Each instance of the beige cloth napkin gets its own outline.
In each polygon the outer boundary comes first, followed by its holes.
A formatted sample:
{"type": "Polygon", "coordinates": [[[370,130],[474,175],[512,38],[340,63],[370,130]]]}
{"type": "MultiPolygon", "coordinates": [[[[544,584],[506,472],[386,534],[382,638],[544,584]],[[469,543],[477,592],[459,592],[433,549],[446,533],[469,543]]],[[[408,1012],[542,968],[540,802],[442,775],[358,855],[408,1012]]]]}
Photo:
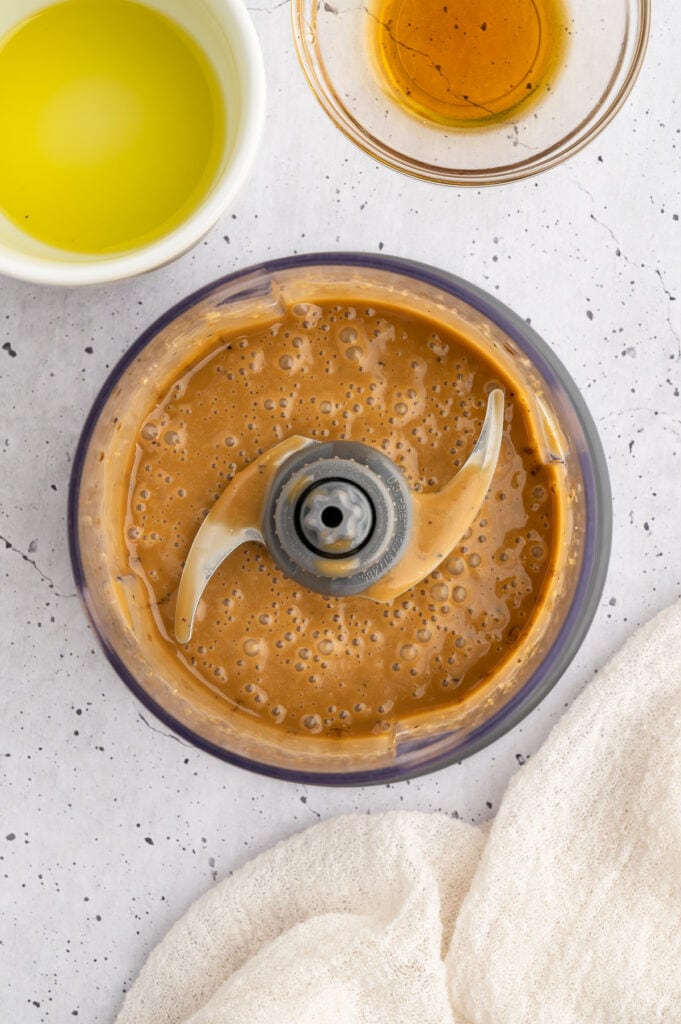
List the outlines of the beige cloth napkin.
{"type": "Polygon", "coordinates": [[[464,1024],[449,1005],[444,958],[454,923],[480,857],[484,839],[480,830],[442,815],[397,813],[372,816],[348,815],[319,824],[269,850],[203,896],[175,926],[151,956],[127,998],[117,1024],[315,1024],[355,1022],[403,1024],[464,1024]]]}
{"type": "Polygon", "coordinates": [[[400,813],[334,818],[276,846],[203,895],[154,951],[127,997],[116,1024],[524,1024],[679,1024],[681,1020],[681,605],[676,605],[640,630],[585,690],[536,755],[513,779],[489,832],[443,816],[400,813]]]}

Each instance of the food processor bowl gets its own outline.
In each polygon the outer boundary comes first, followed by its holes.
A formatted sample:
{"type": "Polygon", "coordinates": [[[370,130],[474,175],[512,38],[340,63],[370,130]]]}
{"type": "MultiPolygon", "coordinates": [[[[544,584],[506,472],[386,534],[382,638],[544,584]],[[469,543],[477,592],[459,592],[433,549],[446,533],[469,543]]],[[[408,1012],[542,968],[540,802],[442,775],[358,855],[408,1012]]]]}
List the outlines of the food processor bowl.
{"type": "Polygon", "coordinates": [[[573,380],[545,342],[521,318],[485,292],[459,278],[426,265],[386,256],[341,253],[295,256],[237,272],[201,289],[168,311],[135,342],[109,376],[88,416],[75,456],[69,495],[69,541],[74,575],[82,602],[112,666],[141,702],[161,720],[189,742],[233,764],[281,779],[323,785],[358,785],[384,783],[427,773],[462,759],[493,742],[527,715],[558,681],[578,649],[592,621],[602,591],[610,552],[611,500],[605,460],[595,425],[573,380]],[[462,335],[503,368],[506,377],[529,395],[547,456],[561,463],[564,483],[564,521],[560,580],[549,591],[541,629],[529,630],[497,673],[461,701],[391,730],[390,734],[331,740],[263,728],[255,715],[236,707],[196,676],[180,648],[170,642],[159,646],[153,601],[141,578],[132,570],[123,526],[137,439],[148,409],[165,394],[179,367],[222,336],[272,322],[273,314],[289,303],[332,302],[340,294],[365,305],[398,302],[401,310],[425,316],[462,335]]]}

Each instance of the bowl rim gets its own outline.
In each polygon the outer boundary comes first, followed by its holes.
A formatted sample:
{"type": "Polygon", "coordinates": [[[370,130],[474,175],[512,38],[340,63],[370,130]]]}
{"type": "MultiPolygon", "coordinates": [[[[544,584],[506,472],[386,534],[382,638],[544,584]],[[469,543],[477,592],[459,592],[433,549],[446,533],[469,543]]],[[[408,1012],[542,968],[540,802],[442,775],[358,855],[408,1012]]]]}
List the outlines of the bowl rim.
{"type": "Polygon", "coordinates": [[[119,254],[99,256],[95,254],[64,254],[69,256],[60,260],[57,249],[54,256],[22,253],[0,241],[0,274],[36,284],[58,286],[78,286],[109,283],[133,277],[161,267],[173,261],[194,247],[215,225],[244,184],[253,164],[263,131],[266,111],[266,78],[262,51],[254,25],[242,0],[217,0],[216,17],[228,24],[231,47],[240,85],[240,122],[231,156],[224,171],[218,176],[209,192],[189,216],[170,232],[154,242],[119,254]]]}
{"type": "Polygon", "coordinates": [[[605,583],[612,539],[612,500],[606,460],[596,426],[575,382],[549,346],[518,314],[479,287],[455,275],[423,263],[388,255],[357,252],[321,252],[284,257],[232,272],[196,290],[158,317],[131,345],[108,374],[89,411],[76,446],[69,482],[67,506],[67,536],[72,570],[79,599],[108,660],[122,681],[151,713],[186,741],[226,762],[265,776],[296,783],[338,787],[376,785],[411,779],[462,761],[504,735],[532,711],[557,683],[580,648],[595,615],[605,583]],[[78,509],[83,470],[90,440],[104,406],[126,370],[164,328],[198,302],[237,280],[311,266],[349,267],[398,273],[443,291],[474,306],[500,328],[534,361],[545,378],[564,392],[583,431],[587,449],[579,454],[588,517],[592,509],[593,525],[586,533],[584,555],[575,594],[566,619],[542,662],[515,696],[460,744],[416,765],[400,766],[399,759],[387,767],[346,772],[306,771],[264,764],[225,749],[193,732],[149,696],[99,628],[94,608],[90,605],[88,584],[83,565],[78,525],[78,509]]]}
{"type": "MultiPolygon", "coordinates": [[[[593,110],[572,129],[558,140],[526,160],[484,169],[442,168],[410,156],[374,138],[336,95],[330,84],[326,90],[317,71],[312,48],[308,45],[305,28],[305,4],[310,0],[291,0],[292,35],[298,60],[310,90],[334,125],[354,144],[368,156],[391,169],[425,181],[449,186],[478,188],[520,181],[547,171],[575,155],[596,138],[613,119],[625,103],[639,75],[647,48],[650,33],[652,0],[629,0],[630,6],[638,10],[638,27],[625,79],[592,124],[593,110]]],[[[609,98],[613,80],[617,78],[622,68],[625,55],[621,53],[604,96],[609,98]]]]}

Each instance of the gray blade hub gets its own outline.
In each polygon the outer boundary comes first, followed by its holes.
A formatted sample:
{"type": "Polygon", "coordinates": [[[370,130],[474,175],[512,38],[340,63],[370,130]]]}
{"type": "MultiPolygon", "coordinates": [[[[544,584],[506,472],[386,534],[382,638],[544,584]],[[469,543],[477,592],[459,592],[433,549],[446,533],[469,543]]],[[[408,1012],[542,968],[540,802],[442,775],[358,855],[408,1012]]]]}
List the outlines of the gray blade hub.
{"type": "Polygon", "coordinates": [[[411,526],[411,496],[406,480],[387,457],[377,450],[357,442],[339,441],[318,444],[294,453],[283,463],[270,488],[265,504],[262,526],[264,540],[273,558],[285,574],[315,592],[334,596],[359,594],[389,571],[402,555],[409,541],[411,526]]]}

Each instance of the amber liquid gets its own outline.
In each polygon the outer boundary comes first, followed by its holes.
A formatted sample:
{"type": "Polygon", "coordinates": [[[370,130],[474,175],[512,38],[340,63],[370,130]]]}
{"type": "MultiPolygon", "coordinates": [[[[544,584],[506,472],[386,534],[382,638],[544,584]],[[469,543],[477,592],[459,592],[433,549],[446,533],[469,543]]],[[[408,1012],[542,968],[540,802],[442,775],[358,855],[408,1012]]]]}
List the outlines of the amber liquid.
{"type": "Polygon", "coordinates": [[[426,119],[453,126],[475,126],[504,119],[550,88],[551,81],[559,71],[567,44],[568,21],[562,0],[377,0],[371,12],[372,48],[390,91],[407,109],[426,119]]]}

